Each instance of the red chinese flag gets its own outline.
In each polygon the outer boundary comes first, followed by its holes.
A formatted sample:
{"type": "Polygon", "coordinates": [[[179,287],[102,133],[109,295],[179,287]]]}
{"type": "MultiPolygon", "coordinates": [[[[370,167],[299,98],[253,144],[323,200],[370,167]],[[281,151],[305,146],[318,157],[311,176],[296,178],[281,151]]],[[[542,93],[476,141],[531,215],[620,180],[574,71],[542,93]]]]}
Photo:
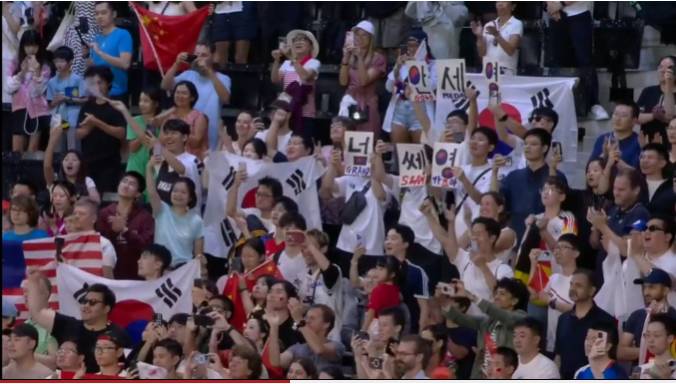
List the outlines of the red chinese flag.
{"type": "Polygon", "coordinates": [[[530,282],[529,287],[533,288],[536,292],[540,292],[544,290],[549,281],[549,277],[552,273],[552,267],[550,261],[538,261],[536,266],[535,273],[530,282]]]}
{"type": "Polygon", "coordinates": [[[249,291],[251,292],[256,282],[260,277],[265,276],[269,276],[273,277],[277,279],[283,279],[283,277],[273,260],[269,260],[261,264],[245,275],[245,282],[249,291]]]}
{"type": "Polygon", "coordinates": [[[208,15],[208,7],[202,7],[195,11],[182,16],[167,16],[154,13],[134,2],[130,2],[139,20],[139,32],[143,55],[144,67],[153,70],[158,70],[158,59],[161,64],[162,69],[165,73],[176,60],[176,56],[182,52],[192,53],[194,49],[203,25],[208,15]]]}
{"type": "Polygon", "coordinates": [[[285,378],[284,369],[280,367],[273,366],[270,360],[269,351],[269,343],[267,340],[263,349],[261,359],[262,357],[262,363],[265,367],[268,373],[270,379],[280,379],[285,378]]]}
{"type": "Polygon", "coordinates": [[[247,316],[239,289],[239,280],[241,277],[238,273],[233,273],[228,278],[224,288],[223,295],[232,301],[234,306],[232,317],[229,322],[237,330],[241,332],[242,331],[247,318],[247,316]]]}

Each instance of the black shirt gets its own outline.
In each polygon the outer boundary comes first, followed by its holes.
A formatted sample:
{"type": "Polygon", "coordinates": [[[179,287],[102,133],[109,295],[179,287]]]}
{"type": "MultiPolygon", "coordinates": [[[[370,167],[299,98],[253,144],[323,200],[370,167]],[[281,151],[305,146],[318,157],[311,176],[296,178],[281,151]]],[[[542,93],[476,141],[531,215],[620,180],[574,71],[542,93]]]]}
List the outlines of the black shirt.
{"type": "MultiPolygon", "coordinates": [[[[644,309],[638,309],[631,314],[623,326],[623,332],[627,333],[631,333],[634,337],[633,342],[635,346],[639,346],[642,335],[644,331],[644,326],[647,314],[647,311],[644,309]]],[[[670,306],[667,311],[667,315],[676,321],[676,309],[670,306]]]]}
{"type": "MultiPolygon", "coordinates": [[[[639,97],[637,103],[640,109],[641,113],[651,113],[654,107],[658,105],[662,105],[663,99],[663,94],[659,85],[645,87],[639,97]]],[[[666,131],[667,123],[656,120],[654,120],[641,126],[641,130],[645,133],[652,135],[658,132],[662,137],[663,142],[667,142],[666,131]]],[[[676,93],[674,93],[674,94],[676,98],[676,93]]]]}
{"type": "MultiPolygon", "coordinates": [[[[114,165],[119,167],[121,161],[120,156],[121,141],[114,137],[109,135],[99,128],[93,128],[91,132],[87,136],[82,139],[82,149],[83,159],[87,162],[110,162],[110,166],[114,165]]],[[[126,128],[126,121],[122,114],[107,103],[101,104],[97,104],[95,99],[90,99],[81,107],[78,119],[78,125],[85,119],[87,113],[92,115],[108,125],[126,128]]]]}
{"type": "Polygon", "coordinates": [[[472,348],[477,346],[477,334],[476,330],[464,327],[457,327],[455,328],[447,328],[449,342],[451,341],[455,344],[464,347],[468,349],[468,354],[462,359],[455,359],[456,369],[456,379],[466,380],[470,379],[472,369],[475,356],[472,348]]]}
{"type": "Polygon", "coordinates": [[[52,336],[54,336],[60,345],[63,341],[71,339],[77,339],[85,355],[85,362],[88,373],[94,373],[100,371],[94,357],[94,350],[98,337],[102,334],[109,332],[117,338],[122,341],[124,348],[131,348],[132,342],[127,333],[123,329],[109,322],[105,329],[94,331],[85,328],[83,322],[72,317],[56,313],[52,330],[52,336]]]}
{"type": "Polygon", "coordinates": [[[561,357],[561,365],[560,370],[562,379],[573,379],[576,371],[588,363],[585,353],[584,343],[588,331],[591,326],[599,322],[610,322],[615,323],[615,319],[605,311],[594,304],[587,314],[582,318],[578,318],[575,313],[575,308],[568,312],[562,314],[559,319],[556,334],[555,353],[561,357]]]}

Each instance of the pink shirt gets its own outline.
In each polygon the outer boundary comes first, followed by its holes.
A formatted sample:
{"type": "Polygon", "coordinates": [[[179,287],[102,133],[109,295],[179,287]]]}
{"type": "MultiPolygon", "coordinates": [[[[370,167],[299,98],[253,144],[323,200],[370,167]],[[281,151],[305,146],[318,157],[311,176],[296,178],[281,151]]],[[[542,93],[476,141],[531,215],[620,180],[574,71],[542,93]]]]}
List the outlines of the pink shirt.
{"type": "MultiPolygon", "coordinates": [[[[193,146],[188,143],[186,146],[186,151],[202,160],[205,158],[205,154],[209,147],[208,144],[208,132],[205,132],[203,139],[197,146],[193,146]]],[[[168,118],[177,118],[182,120],[186,122],[190,127],[190,131],[191,135],[195,133],[195,126],[198,119],[204,114],[196,109],[192,109],[189,114],[184,117],[180,117],[173,112],[168,118]]]]}
{"type": "MultiPolygon", "coordinates": [[[[47,83],[51,76],[51,71],[49,66],[45,64],[42,68],[40,76],[36,78],[32,73],[27,74],[21,83],[18,74],[7,78],[7,90],[12,96],[12,112],[26,109],[29,118],[34,118],[50,115],[48,103],[46,99],[45,94],[47,83]]],[[[13,73],[18,64],[17,62],[13,62],[10,69],[9,73],[13,73]]]]}

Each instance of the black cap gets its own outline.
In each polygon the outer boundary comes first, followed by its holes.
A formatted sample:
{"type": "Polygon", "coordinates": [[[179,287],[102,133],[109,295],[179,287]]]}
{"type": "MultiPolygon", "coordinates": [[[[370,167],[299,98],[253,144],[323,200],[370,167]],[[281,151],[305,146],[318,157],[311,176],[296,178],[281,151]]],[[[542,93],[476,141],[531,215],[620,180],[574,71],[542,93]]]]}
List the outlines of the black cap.
{"type": "Polygon", "coordinates": [[[11,332],[13,335],[21,337],[28,337],[38,342],[38,332],[34,326],[25,322],[21,324],[16,326],[15,326],[11,332]]]}
{"type": "Polygon", "coordinates": [[[660,284],[665,286],[671,288],[672,284],[670,275],[662,269],[653,268],[648,275],[643,278],[635,279],[633,284],[642,284],[646,283],[651,284],[660,284]]]}

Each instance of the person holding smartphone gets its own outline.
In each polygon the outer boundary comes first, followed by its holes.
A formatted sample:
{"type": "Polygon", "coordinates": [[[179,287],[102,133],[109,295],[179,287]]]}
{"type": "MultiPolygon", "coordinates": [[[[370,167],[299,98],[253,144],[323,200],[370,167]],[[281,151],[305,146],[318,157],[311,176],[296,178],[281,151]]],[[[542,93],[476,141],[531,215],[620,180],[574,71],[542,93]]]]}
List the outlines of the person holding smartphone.
{"type": "Polygon", "coordinates": [[[618,337],[617,328],[613,322],[598,322],[589,327],[584,343],[585,353],[587,357],[589,364],[578,369],[573,378],[579,380],[604,379],[607,380],[627,380],[629,377],[621,366],[615,361],[617,351],[618,337]]]}
{"type": "Polygon", "coordinates": [[[666,142],[665,130],[670,119],[676,118],[676,107],[675,103],[676,95],[676,79],[675,75],[676,67],[676,56],[671,55],[661,58],[657,69],[658,79],[658,85],[650,86],[643,89],[637,101],[641,113],[639,114],[638,121],[641,125],[641,131],[646,135],[650,141],[657,140],[657,137],[661,137],[663,143],[666,142]]]}

